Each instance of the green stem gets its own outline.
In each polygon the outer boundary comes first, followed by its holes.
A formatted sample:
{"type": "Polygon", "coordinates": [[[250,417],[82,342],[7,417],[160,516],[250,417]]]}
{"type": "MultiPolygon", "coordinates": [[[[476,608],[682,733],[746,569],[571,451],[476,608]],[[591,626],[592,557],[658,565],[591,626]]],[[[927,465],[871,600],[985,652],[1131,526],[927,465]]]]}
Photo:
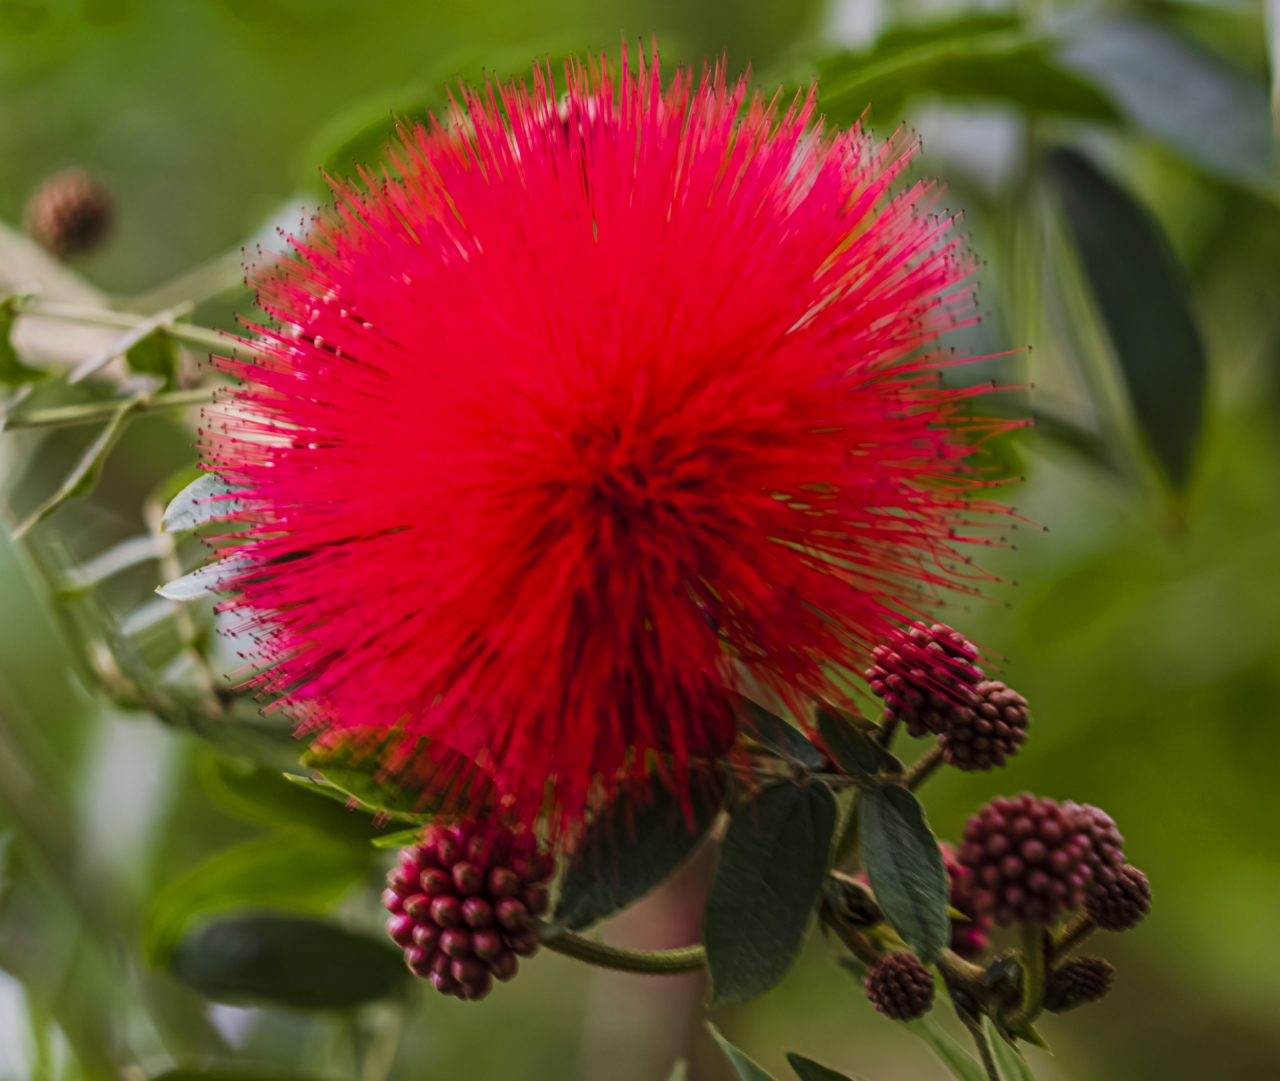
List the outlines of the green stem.
{"type": "Polygon", "coordinates": [[[910,766],[903,777],[903,783],[908,789],[913,791],[919,788],[943,763],[943,749],[940,744],[935,743],[910,766]]]}
{"type": "Polygon", "coordinates": [[[1041,923],[1027,923],[1022,925],[1022,948],[1023,962],[1022,999],[1017,1020],[1027,1023],[1033,1022],[1043,1009],[1046,969],[1045,942],[1045,929],[1041,923]]]}
{"type": "Polygon", "coordinates": [[[887,750],[890,749],[900,723],[899,719],[894,715],[889,715],[881,723],[878,739],[882,747],[887,750]]]}
{"type": "Polygon", "coordinates": [[[676,975],[697,972],[706,968],[706,949],[701,945],[659,951],[633,951],[611,946],[541,921],[534,921],[532,926],[542,944],[550,950],[599,967],[633,973],[653,975],[676,975]]]}
{"type": "MultiPolygon", "coordinates": [[[[94,423],[110,419],[121,405],[120,399],[76,405],[26,411],[7,417],[4,424],[5,430],[25,428],[55,427],[94,423]]],[[[212,401],[214,388],[205,387],[195,389],[165,393],[140,401],[132,410],[136,413],[154,412],[193,405],[206,404],[212,401]]]]}
{"type": "Polygon", "coordinates": [[[865,965],[869,967],[875,964],[879,959],[880,955],[868,940],[860,933],[851,927],[834,912],[828,902],[824,901],[821,910],[821,918],[837,935],[854,956],[865,965]]]}
{"type": "Polygon", "coordinates": [[[985,981],[985,973],[982,968],[966,960],[948,948],[943,948],[935,963],[948,985],[961,988],[980,1002],[990,994],[985,981]]]}
{"type": "Polygon", "coordinates": [[[1001,1081],[1001,1077],[995,1062],[988,1038],[982,1028],[978,1025],[967,1025],[973,1038],[989,1081],[1001,1081]]]}
{"type": "Polygon", "coordinates": [[[1081,912],[1055,937],[1049,952],[1049,965],[1056,964],[1058,960],[1076,948],[1096,930],[1096,926],[1087,913],[1081,912]]]}

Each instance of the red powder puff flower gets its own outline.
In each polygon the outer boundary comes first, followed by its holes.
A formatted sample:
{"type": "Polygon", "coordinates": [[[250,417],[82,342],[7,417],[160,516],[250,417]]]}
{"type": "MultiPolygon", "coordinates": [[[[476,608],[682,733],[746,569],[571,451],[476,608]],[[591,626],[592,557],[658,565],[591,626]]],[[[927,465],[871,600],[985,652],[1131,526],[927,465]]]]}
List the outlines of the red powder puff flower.
{"type": "Polygon", "coordinates": [[[288,257],[255,278],[261,306],[276,323],[260,332],[261,360],[220,362],[240,379],[233,410],[207,434],[207,465],[242,487],[255,522],[231,550],[249,562],[232,580],[238,608],[260,641],[264,691],[277,693],[303,724],[334,734],[396,729],[467,755],[491,776],[511,813],[528,822],[551,806],[553,828],[573,824],[593,800],[631,778],[657,775],[680,791],[698,758],[722,754],[735,737],[734,717],[724,694],[726,649],[783,695],[834,694],[829,670],[856,667],[906,604],[941,584],[976,483],[962,464],[974,424],[959,393],[938,387],[938,360],[920,352],[972,300],[951,223],[926,212],[934,196],[926,184],[889,198],[914,148],[901,138],[877,145],[861,130],[829,134],[814,122],[814,94],[783,112],[712,72],[698,83],[681,70],[663,91],[656,62],[613,78],[604,64],[568,67],[569,92],[557,103],[549,76],[463,95],[444,124],[404,131],[393,155],[396,172],[363,190],[337,185],[336,202],[288,257]]]}

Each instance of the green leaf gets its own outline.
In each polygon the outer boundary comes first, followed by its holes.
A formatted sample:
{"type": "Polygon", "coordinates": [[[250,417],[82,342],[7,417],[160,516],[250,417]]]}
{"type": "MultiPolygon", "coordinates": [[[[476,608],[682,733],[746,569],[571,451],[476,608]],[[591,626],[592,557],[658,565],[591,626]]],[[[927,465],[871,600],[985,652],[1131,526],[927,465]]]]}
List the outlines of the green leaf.
{"type": "Polygon", "coordinates": [[[988,1019],[984,1019],[985,1032],[999,1071],[1004,1081],[1035,1081],[1034,1076],[1020,1051],[1002,1037],[988,1019]]]}
{"type": "Polygon", "coordinates": [[[36,382],[49,376],[51,372],[28,366],[20,360],[11,342],[11,334],[16,315],[17,297],[10,297],[0,302],[0,384],[12,386],[36,382]]]}
{"type": "Polygon", "coordinates": [[[238,817],[272,826],[306,828],[334,838],[362,845],[385,836],[386,831],[375,826],[367,815],[351,810],[315,792],[315,786],[307,787],[291,784],[282,773],[264,766],[233,761],[210,753],[199,765],[199,776],[211,800],[221,809],[238,817]]]}
{"type": "Polygon", "coordinates": [[[932,1017],[927,1016],[920,1019],[904,1023],[906,1028],[928,1043],[938,1057],[958,1081],[988,1081],[985,1069],[950,1037],[932,1017]]]}
{"type": "Polygon", "coordinates": [[[925,963],[932,963],[950,940],[949,881],[937,843],[926,822],[923,809],[914,795],[901,785],[890,785],[865,793],[861,808],[861,843],[867,874],[878,905],[900,936],[925,963]]]}
{"type": "Polygon", "coordinates": [[[740,1081],[773,1081],[772,1076],[747,1055],[723,1037],[716,1026],[709,1021],[705,1025],[732,1065],[740,1081]]]}
{"type": "Polygon", "coordinates": [[[279,915],[255,915],[211,923],[185,936],[173,951],[168,968],[177,979],[211,1000],[236,1003],[268,1002],[295,1007],[324,1008],[348,1007],[391,995],[409,976],[400,952],[379,942],[352,934],[326,922],[279,915]]]}
{"type": "Polygon", "coordinates": [[[160,381],[159,391],[171,389],[175,383],[179,359],[179,352],[175,340],[162,329],[157,329],[126,350],[125,359],[131,371],[156,376],[160,381]]]}
{"type": "Polygon", "coordinates": [[[375,837],[372,841],[373,846],[377,848],[402,848],[418,842],[422,836],[421,826],[408,829],[401,830],[375,837]]]}
{"type": "Polygon", "coordinates": [[[1074,149],[1062,147],[1050,151],[1049,161],[1082,263],[1113,345],[1136,418],[1173,487],[1182,489],[1190,478],[1203,420],[1207,374],[1205,349],[1190,304],[1187,284],[1160,226],[1127,191],[1074,149]]]}
{"type": "Polygon", "coordinates": [[[812,771],[821,771],[826,765],[825,756],[800,730],[745,696],[736,693],[737,710],[744,732],[788,762],[812,771]]]}
{"type": "Polygon", "coordinates": [[[203,473],[195,480],[183,488],[169,503],[165,510],[162,521],[162,527],[166,532],[175,533],[194,529],[210,521],[234,516],[242,510],[242,502],[233,497],[238,490],[214,473],[203,473]]]}
{"type": "Polygon", "coordinates": [[[471,808],[473,813],[480,813],[493,801],[493,782],[473,764],[453,750],[441,750],[436,762],[427,739],[417,738],[413,750],[406,756],[400,748],[395,755],[396,760],[414,762],[413,770],[393,770],[384,765],[394,744],[407,738],[396,732],[377,742],[331,746],[312,745],[301,759],[302,764],[320,774],[326,782],[365,806],[402,821],[424,824],[443,808],[448,793],[471,808]]]}
{"type": "Polygon", "coordinates": [[[121,402],[99,435],[83,453],[76,465],[53,494],[36,508],[13,532],[12,539],[18,540],[35,525],[49,516],[70,499],[88,494],[96,484],[109,452],[123,433],[129,416],[140,404],[141,399],[134,397],[121,402]]]}
{"type": "Polygon", "coordinates": [[[824,783],[798,785],[790,782],[767,787],[735,809],[724,840],[704,916],[704,938],[712,984],[712,1004],[748,999],[767,992],[786,974],[802,947],[806,930],[823,886],[837,810],[836,798],[824,783]]]}
{"type": "Polygon", "coordinates": [[[164,888],[153,902],[145,930],[146,955],[152,964],[163,965],[189,924],[197,917],[218,910],[272,907],[322,913],[367,873],[373,851],[299,831],[253,841],[219,853],[164,888]]]}
{"type": "Polygon", "coordinates": [[[306,1075],[289,1072],[278,1072],[265,1068],[256,1068],[251,1067],[242,1069],[221,1069],[203,1070],[179,1068],[167,1071],[150,1079],[150,1081],[322,1081],[312,1075],[306,1075]]]}
{"type": "Polygon", "coordinates": [[[709,799],[696,791],[691,798],[692,823],[677,796],[656,780],[648,791],[623,792],[591,826],[565,874],[554,916],[556,924],[578,931],[637,901],[666,879],[696,850],[720,808],[720,799],[709,799]]]}
{"type": "Polygon", "coordinates": [[[873,736],[859,728],[848,719],[839,715],[833,708],[824,706],[817,709],[816,716],[819,732],[829,751],[843,770],[852,777],[867,778],[877,773],[888,761],[887,754],[873,736]]]}
{"type": "Polygon", "coordinates": [[[819,63],[820,108],[836,123],[855,123],[870,105],[876,122],[891,120],[913,97],[932,94],[951,98],[1007,101],[1031,113],[1048,113],[1115,122],[1120,116],[1105,94],[1050,60],[1046,44],[1020,31],[1008,17],[985,18],[968,16],[922,28],[904,28],[886,33],[870,52],[832,56],[819,63]]]}
{"type": "Polygon", "coordinates": [[[793,1052],[788,1052],[786,1056],[789,1063],[801,1081],[858,1081],[858,1079],[851,1079],[846,1075],[822,1065],[812,1060],[793,1052]]]}
{"type": "Polygon", "coordinates": [[[242,556],[229,556],[206,563],[186,575],[156,588],[155,592],[166,599],[185,602],[199,599],[208,595],[225,592],[224,582],[250,566],[248,559],[242,556]]]}

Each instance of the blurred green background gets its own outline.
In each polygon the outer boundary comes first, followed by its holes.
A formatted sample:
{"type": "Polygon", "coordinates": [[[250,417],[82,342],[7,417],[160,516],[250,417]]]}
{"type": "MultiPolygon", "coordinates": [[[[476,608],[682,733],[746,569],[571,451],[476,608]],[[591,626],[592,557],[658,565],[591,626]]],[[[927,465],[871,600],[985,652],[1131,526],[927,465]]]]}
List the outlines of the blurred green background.
{"type": "MultiPolygon", "coordinates": [[[[1268,21],[1254,2],[984,5],[983,34],[1020,34],[1012,51],[990,36],[969,61],[925,56],[902,28],[952,20],[946,41],[965,41],[963,7],[920,0],[625,0],[385,2],[338,0],[0,0],[0,218],[11,227],[0,248],[4,293],[42,274],[49,296],[147,314],[189,296],[197,323],[225,327],[252,303],[240,286],[243,244],[273,243],[325,197],[318,173],[376,153],[392,112],[420,114],[457,72],[520,72],[536,57],[657,38],[665,59],[695,63],[722,55],[766,90],[819,80],[824,112],[846,124],[868,103],[879,135],[905,121],[924,139],[917,173],[940,177],[980,259],[982,321],[949,336],[958,352],[986,356],[967,378],[1013,384],[991,406],[1041,423],[993,446],[990,466],[1022,520],[978,561],[1000,579],[938,613],[1003,658],[1004,677],[1030,699],[1035,723],[1026,750],[996,775],[941,774],[926,798],[935,830],[953,838],[979,801],[1023,790],[1098,804],[1118,819],[1131,861],[1149,873],[1157,902],[1141,930],[1098,944],[1120,971],[1108,1000],[1043,1025],[1056,1054],[1030,1053],[1041,1081],[1138,1081],[1280,1077],[1280,803],[1271,797],[1280,754],[1280,201],[1269,107],[1268,21]],[[1100,167],[1157,230],[1203,344],[1206,377],[1122,349],[1045,153],[1069,145],[1100,167]],[[62,270],[28,266],[17,230],[27,198],[44,178],[71,165],[90,169],[115,196],[117,228],[106,246],[62,270]],[[1191,422],[1140,406],[1154,384],[1191,422]]],[[[21,545],[0,541],[0,1079],[147,1078],[178,1068],[241,1069],[240,1077],[593,1079],[662,1080],[680,1055],[698,1080],[729,1077],[702,1031],[697,982],[603,975],[545,953],[481,1007],[418,992],[345,1011],[212,1005],[143,954],[144,925],[166,888],[209,857],[262,838],[304,843],[300,825],[241,807],[217,783],[187,697],[212,614],[185,631],[141,616],[157,570],[139,562],[94,590],[65,588],[77,567],[147,529],[146,508],[194,458],[192,428],[176,414],[138,419],[115,449],[95,490],[39,524],[21,545]],[[154,689],[103,691],[104,651],[128,654],[126,682],[156,678],[154,689]]],[[[880,1017],[816,940],[793,974],[759,1002],[716,1012],[719,1027],[781,1077],[787,1048],[877,1081],[946,1077],[924,1043],[880,1017]]],[[[311,833],[317,882],[282,881],[297,868],[266,853],[260,902],[333,913],[346,927],[376,933],[379,866],[366,851],[311,833]]],[[[54,489],[96,432],[69,428],[4,435],[0,471],[10,529],[54,489]]],[[[678,945],[697,932],[698,864],[605,932],[630,945],[678,945]]],[[[297,748],[248,708],[233,753],[288,763],[297,748]]],[[[50,379],[25,404],[83,402],[112,392],[106,379],[72,388],[50,379]]],[[[78,344],[30,335],[31,363],[69,362],[78,344]]],[[[1142,302],[1149,276],[1125,263],[1121,272],[1142,302]]],[[[190,541],[173,556],[186,568],[200,556],[190,541]]],[[[215,676],[234,662],[213,646],[215,676]]]]}

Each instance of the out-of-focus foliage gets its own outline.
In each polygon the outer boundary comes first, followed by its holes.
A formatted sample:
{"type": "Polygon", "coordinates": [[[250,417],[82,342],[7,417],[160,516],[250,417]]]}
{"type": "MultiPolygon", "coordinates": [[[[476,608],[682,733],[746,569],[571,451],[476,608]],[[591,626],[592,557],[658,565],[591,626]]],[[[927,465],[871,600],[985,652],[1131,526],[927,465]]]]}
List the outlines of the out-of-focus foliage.
{"type": "MultiPolygon", "coordinates": [[[[450,80],[656,35],[666,61],[726,56],[767,91],[818,82],[820,109],[841,125],[865,116],[882,136],[904,121],[923,137],[919,175],[940,176],[980,258],[982,320],[949,336],[959,355],[989,356],[953,378],[1004,384],[986,408],[1039,422],[985,449],[990,477],[1027,477],[1006,490],[1019,516],[979,562],[1001,580],[944,616],[1004,660],[1004,675],[1033,705],[1031,740],[1005,772],[939,775],[930,788],[931,826],[953,839],[981,800],[1026,789],[1104,806],[1125,831],[1130,858],[1150,874],[1157,903],[1141,934],[1100,946],[1123,963],[1108,1003],[1042,1025],[1057,1057],[1027,1053],[1037,1077],[1092,1081],[1262,1078],[1280,1073],[1280,935],[1272,915],[1280,888],[1280,811],[1268,796],[1280,749],[1280,511],[1280,187],[1267,93],[1272,76],[1260,6],[1171,2],[970,12],[845,0],[825,10],[815,3],[468,0],[451,6],[346,0],[6,0],[0,4],[0,219],[18,223],[26,197],[46,175],[71,164],[91,168],[114,192],[121,226],[113,243],[68,271],[0,233],[0,391],[14,429],[0,441],[0,860],[0,1078],[276,1076],[355,1078],[602,1076],[592,1041],[608,1043],[609,1077],[661,1080],[640,1051],[669,1029],[693,1079],[734,1077],[691,1005],[645,1014],[653,993],[545,955],[481,1007],[414,994],[385,963],[375,893],[389,855],[370,843],[404,827],[372,812],[414,813],[357,764],[308,759],[281,719],[233,688],[243,677],[234,639],[216,636],[212,597],[180,607],[152,592],[204,558],[202,539],[234,525],[193,521],[194,532],[162,532],[164,506],[192,479],[194,431],[180,413],[149,408],[153,393],[197,394],[199,346],[172,318],[83,383],[41,375],[107,350],[143,316],[192,300],[194,322],[226,326],[250,301],[239,287],[242,243],[274,244],[325,196],[320,172],[359,179],[350,162],[376,160],[396,115],[412,121],[443,105],[450,80]],[[83,329],[15,315],[31,303],[110,304],[119,322],[83,329]],[[58,427],[48,410],[106,410],[97,425],[58,427]],[[601,1022],[602,1008],[634,1022],[628,1031],[601,1022]]],[[[866,1078],[939,1078],[954,1045],[932,1017],[909,1034],[874,1014],[855,983],[812,942],[797,968],[765,998],[712,1011],[724,1034],[776,1077],[793,1076],[782,1049],[866,1078]]]]}

